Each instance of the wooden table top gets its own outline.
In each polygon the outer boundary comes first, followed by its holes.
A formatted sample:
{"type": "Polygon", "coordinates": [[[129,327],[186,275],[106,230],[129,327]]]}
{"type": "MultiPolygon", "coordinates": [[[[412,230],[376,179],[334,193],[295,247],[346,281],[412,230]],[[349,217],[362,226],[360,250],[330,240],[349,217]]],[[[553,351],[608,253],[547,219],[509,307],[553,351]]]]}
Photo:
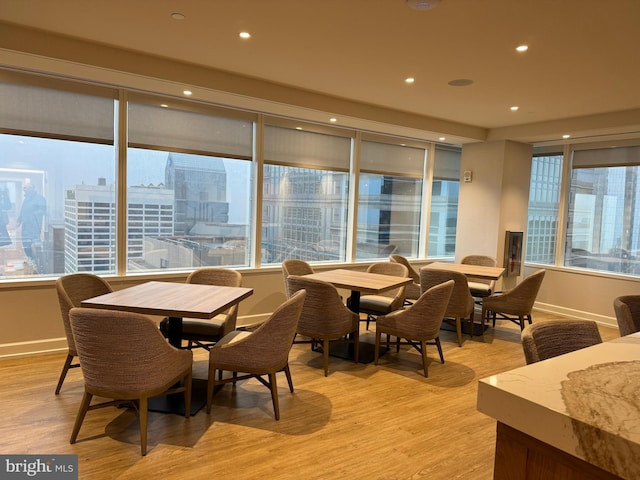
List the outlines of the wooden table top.
{"type": "Polygon", "coordinates": [[[427,269],[443,270],[456,271],[470,277],[474,277],[492,280],[497,280],[504,273],[505,269],[502,267],[493,267],[465,264],[441,262],[434,262],[421,267],[427,269]]]}
{"type": "Polygon", "coordinates": [[[411,277],[402,277],[349,270],[345,269],[337,269],[311,274],[304,276],[311,278],[324,281],[332,284],[338,288],[342,288],[360,292],[366,294],[377,294],[412,282],[411,277]]]}
{"type": "Polygon", "coordinates": [[[253,289],[241,287],[231,287],[195,284],[151,281],[82,301],[81,306],[89,308],[99,308],[132,312],[150,315],[154,315],[208,319],[214,316],[253,294],[253,289]]]}

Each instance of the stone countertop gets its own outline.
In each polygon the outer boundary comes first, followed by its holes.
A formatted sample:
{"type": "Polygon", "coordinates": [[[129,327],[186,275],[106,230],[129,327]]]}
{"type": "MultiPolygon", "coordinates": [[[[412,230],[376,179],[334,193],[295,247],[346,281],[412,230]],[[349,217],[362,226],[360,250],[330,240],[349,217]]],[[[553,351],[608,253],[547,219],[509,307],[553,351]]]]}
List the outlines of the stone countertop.
{"type": "Polygon", "coordinates": [[[479,380],[477,409],[498,421],[623,478],[640,479],[640,381],[640,332],[564,355],[479,380]]]}

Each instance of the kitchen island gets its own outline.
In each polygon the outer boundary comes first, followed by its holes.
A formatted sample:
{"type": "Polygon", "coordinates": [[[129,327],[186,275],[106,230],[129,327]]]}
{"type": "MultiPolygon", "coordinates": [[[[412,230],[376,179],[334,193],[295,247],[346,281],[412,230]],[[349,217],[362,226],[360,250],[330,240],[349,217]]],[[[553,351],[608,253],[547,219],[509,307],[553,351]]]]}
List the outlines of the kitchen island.
{"type": "Polygon", "coordinates": [[[477,409],[497,420],[497,431],[494,479],[560,478],[564,480],[607,479],[640,479],[640,332],[483,379],[478,384],[477,409]]]}

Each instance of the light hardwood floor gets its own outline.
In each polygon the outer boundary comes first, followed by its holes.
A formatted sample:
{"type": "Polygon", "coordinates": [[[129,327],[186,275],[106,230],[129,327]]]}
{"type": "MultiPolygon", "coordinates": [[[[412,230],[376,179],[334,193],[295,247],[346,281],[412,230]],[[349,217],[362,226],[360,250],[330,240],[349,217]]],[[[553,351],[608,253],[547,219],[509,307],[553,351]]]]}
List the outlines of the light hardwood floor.
{"type": "MultiPolygon", "coordinates": [[[[133,410],[110,408],[88,412],[77,444],[69,445],[69,438],[83,389],[80,369],[71,370],[59,396],[53,394],[65,353],[0,360],[0,403],[4,409],[0,425],[0,452],[4,454],[79,454],[79,479],[206,479],[427,479],[431,480],[472,479],[485,480],[492,479],[496,421],[476,411],[477,380],[525,364],[516,325],[500,321],[495,330],[490,328],[484,338],[466,336],[463,346],[458,348],[454,331],[441,333],[446,364],[440,364],[434,347],[430,347],[429,379],[422,375],[420,358],[415,350],[384,354],[379,365],[355,363],[330,357],[330,376],[323,377],[322,354],[311,352],[308,345],[294,345],[289,359],[296,393],[290,395],[283,375],[279,380],[281,421],[274,421],[269,391],[254,380],[223,388],[216,396],[211,416],[202,410],[188,420],[178,415],[150,413],[148,455],[140,457],[138,420],[133,410]]],[[[206,351],[196,351],[194,377],[206,379],[206,351]]],[[[601,327],[604,341],[618,336],[617,328],[601,327]]],[[[374,342],[374,324],[366,333],[363,322],[362,340],[374,342]]],[[[552,317],[534,311],[534,321],[552,317]]]]}

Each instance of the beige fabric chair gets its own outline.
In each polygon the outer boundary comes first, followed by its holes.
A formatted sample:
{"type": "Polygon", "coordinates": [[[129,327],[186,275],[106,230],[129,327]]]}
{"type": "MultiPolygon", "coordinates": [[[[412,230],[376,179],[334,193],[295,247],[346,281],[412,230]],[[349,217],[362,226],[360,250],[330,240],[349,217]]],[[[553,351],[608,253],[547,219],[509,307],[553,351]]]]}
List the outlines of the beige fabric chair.
{"type": "Polygon", "coordinates": [[[300,276],[315,273],[313,268],[306,262],[302,260],[296,259],[287,259],[282,262],[282,268],[285,287],[285,292],[288,296],[287,283],[287,277],[290,275],[295,275],[300,276]]]}
{"type": "Polygon", "coordinates": [[[405,286],[405,305],[413,303],[416,300],[421,296],[420,281],[419,274],[406,258],[400,255],[394,254],[389,257],[390,261],[402,264],[407,268],[408,274],[414,282],[405,286]]]}
{"type": "Polygon", "coordinates": [[[289,354],[305,299],[305,292],[301,291],[293,295],[275,310],[271,316],[253,332],[241,331],[237,330],[227,335],[209,350],[209,364],[206,412],[211,413],[214,390],[216,386],[251,378],[256,378],[270,390],[276,421],[280,418],[276,377],[276,373],[281,371],[285,372],[291,393],[294,391],[288,361],[289,354]],[[223,379],[222,374],[224,370],[233,372],[233,377],[223,379]],[[246,375],[238,376],[236,372],[241,372],[246,375]],[[220,372],[217,381],[215,371],[220,372]],[[268,376],[268,381],[263,378],[264,374],[268,376]]]}
{"type": "Polygon", "coordinates": [[[464,274],[458,272],[446,270],[434,270],[426,268],[420,268],[421,288],[424,293],[434,286],[450,280],[455,282],[454,288],[452,293],[444,317],[454,319],[458,344],[462,347],[462,319],[468,319],[470,332],[470,336],[473,336],[473,325],[474,309],[475,305],[473,297],[471,296],[466,278],[464,274]]]}
{"type": "Polygon", "coordinates": [[[526,320],[530,325],[532,322],[531,312],[541,284],[547,270],[542,269],[534,273],[513,288],[500,294],[496,294],[492,296],[484,298],[482,304],[482,314],[483,334],[485,321],[488,321],[491,317],[494,328],[496,319],[501,320],[508,320],[520,326],[521,330],[524,329],[526,320]]]}
{"type": "Polygon", "coordinates": [[[68,352],[56,387],[55,394],[59,393],[69,369],[79,367],[80,363],[72,364],[73,360],[77,355],[76,347],[71,328],[69,317],[69,312],[72,308],[81,306],[81,302],[90,298],[112,292],[111,286],[102,278],[92,274],[84,273],[77,273],[64,276],[57,279],[56,284],[56,289],[68,347],[68,352]]]}
{"type": "MultiPolygon", "coordinates": [[[[359,312],[366,314],[366,327],[368,331],[370,321],[375,321],[375,318],[380,315],[385,315],[403,307],[405,296],[405,285],[399,288],[383,292],[376,295],[364,295],[360,297],[360,303],[359,312]]],[[[380,262],[371,264],[368,268],[366,272],[371,273],[401,277],[405,278],[409,276],[408,268],[399,263],[391,262],[380,262]]],[[[350,301],[346,303],[350,306],[350,301]]]]}
{"type": "Polygon", "coordinates": [[[620,296],[614,299],[614,309],[619,329],[620,335],[625,336],[640,331],[640,295],[626,295],[624,296],[620,296]]]}
{"type": "MultiPolygon", "coordinates": [[[[182,339],[188,342],[187,348],[191,349],[196,346],[208,349],[216,342],[229,333],[236,329],[238,309],[238,303],[225,311],[208,320],[184,318],[182,322],[182,339]]],[[[206,267],[194,271],[186,278],[186,283],[236,287],[241,287],[242,276],[239,272],[231,269],[215,267],[206,267]]],[[[169,318],[164,318],[160,323],[160,329],[165,337],[169,337],[169,318]]]]}
{"type": "MultiPolygon", "coordinates": [[[[491,296],[495,291],[495,280],[486,279],[468,276],[467,279],[471,295],[476,299],[491,296]]],[[[479,255],[468,255],[463,257],[460,263],[464,264],[493,267],[497,267],[497,263],[495,258],[489,256],[479,255]]],[[[481,303],[480,301],[476,301],[476,303],[481,303]]]]}
{"type": "Polygon", "coordinates": [[[377,366],[380,346],[389,346],[395,343],[397,352],[400,345],[410,345],[421,353],[425,378],[428,376],[426,345],[436,345],[441,361],[444,365],[444,358],[439,337],[440,327],[455,284],[454,280],[450,280],[430,288],[412,305],[403,310],[398,310],[384,316],[378,316],[376,324],[376,346],[374,356],[374,361],[377,366]],[[391,342],[389,336],[397,336],[397,341],[391,342]],[[386,333],[387,341],[382,341],[380,336],[386,333]]]}
{"type": "Polygon", "coordinates": [[[85,381],[85,391],[72,432],[70,443],[75,443],[81,426],[88,410],[132,402],[138,409],[140,429],[141,455],[147,455],[147,398],[169,393],[185,392],[185,416],[190,417],[192,369],[192,352],[177,349],[167,343],[151,319],[137,313],[74,307],[69,314],[79,358],[85,381]],[[93,395],[113,400],[91,405],[93,395]],[[173,387],[183,379],[183,386],[173,387]]]}
{"type": "Polygon", "coordinates": [[[579,320],[547,320],[528,325],[521,332],[522,345],[527,365],[533,363],[601,343],[603,343],[595,321],[579,320]]]}
{"type": "Polygon", "coordinates": [[[310,340],[300,340],[296,338],[295,343],[311,343],[312,349],[321,342],[324,358],[324,375],[328,376],[329,354],[330,343],[344,343],[353,344],[355,362],[358,363],[359,347],[359,316],[347,308],[341,300],[336,287],[327,282],[293,275],[287,278],[287,290],[289,296],[302,289],[306,290],[306,299],[297,328],[297,334],[310,338],[310,340]]]}

